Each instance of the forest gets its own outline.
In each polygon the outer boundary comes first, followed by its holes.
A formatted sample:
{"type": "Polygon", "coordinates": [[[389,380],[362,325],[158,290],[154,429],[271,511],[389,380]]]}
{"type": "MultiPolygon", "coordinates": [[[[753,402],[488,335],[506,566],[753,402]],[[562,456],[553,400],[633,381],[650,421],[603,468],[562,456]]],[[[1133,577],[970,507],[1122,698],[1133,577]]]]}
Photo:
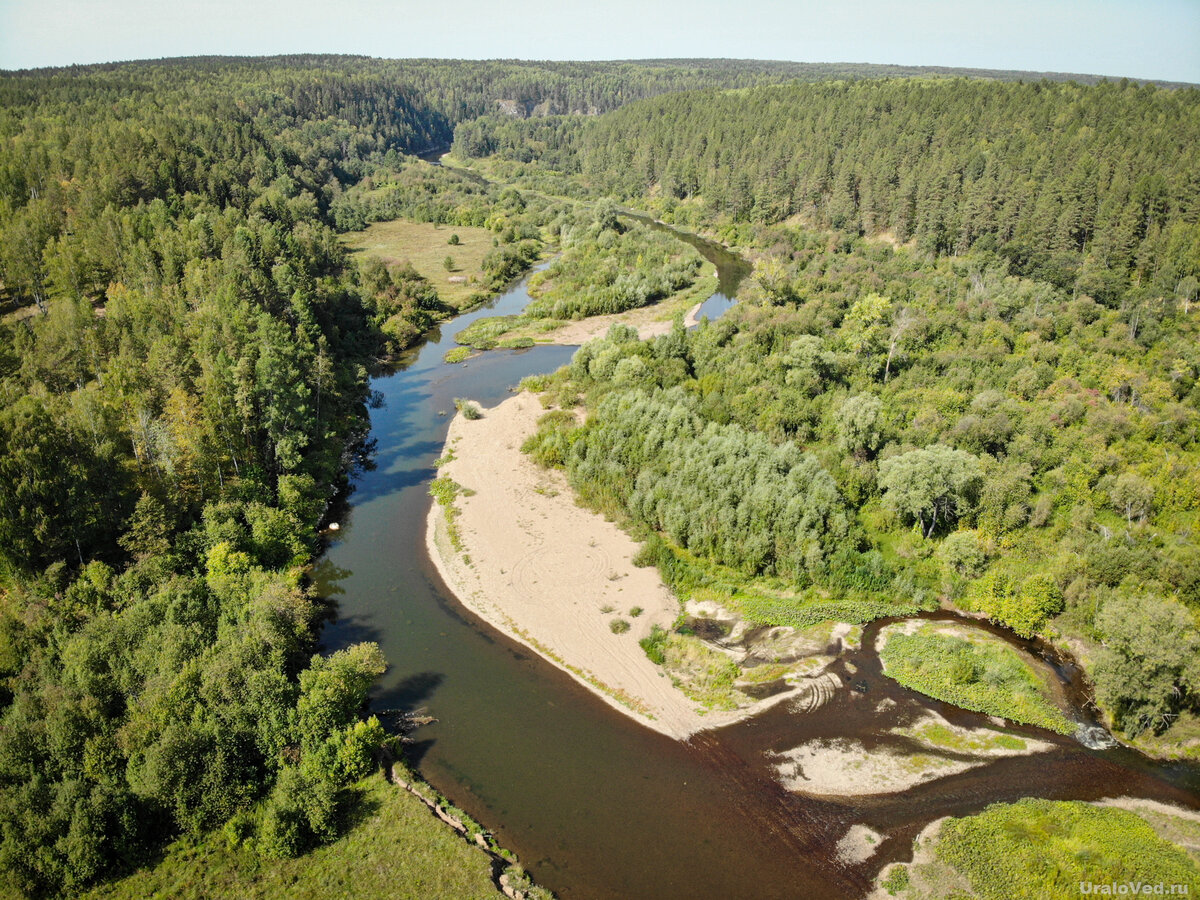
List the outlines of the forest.
{"type": "Polygon", "coordinates": [[[531,169],[573,175],[595,193],[648,206],[665,220],[689,227],[727,226],[720,236],[736,241],[743,233],[733,226],[791,221],[848,235],[876,235],[938,255],[960,255],[974,248],[1002,255],[1012,273],[1087,294],[1105,305],[1119,304],[1131,282],[1156,292],[1164,287],[1187,303],[1196,298],[1200,205],[1200,92],[1123,84],[1026,84],[958,80],[872,80],[763,87],[741,91],[695,91],[660,97],[593,118],[563,117],[521,121],[490,116],[459,127],[454,152],[467,158],[485,152],[531,164],[531,169]]]}
{"type": "Polygon", "coordinates": [[[566,318],[647,303],[695,274],[696,260],[637,230],[583,225],[565,200],[480,180],[410,158],[451,144],[462,158],[493,156],[530,181],[555,177],[579,195],[628,202],[746,248],[757,268],[741,310],[714,324],[641,343],[626,329],[585,347],[550,386],[565,403],[586,403],[588,423],[550,418],[533,446],[541,461],[565,466],[584,499],[643,528],[649,557],[678,589],[715,591],[763,621],[857,620],[929,606],[941,595],[1026,633],[1081,642],[1101,703],[1129,736],[1195,730],[1200,601],[1197,298],[1200,288],[1200,93],[1151,85],[947,78],[931,70],[754,62],[486,63],[301,56],[264,59],[197,58],[0,74],[0,866],[15,889],[34,897],[69,893],[143,865],[176,836],[214,833],[267,858],[293,856],[338,834],[351,784],[369,769],[386,730],[363,706],[386,661],[370,643],[325,656],[314,653],[328,606],[308,578],[328,506],[364,459],[370,373],[454,310],[413,270],[352,261],[337,234],[392,218],[483,227],[495,234],[479,299],[505,285],[553,245],[572,263],[543,276],[542,311],[566,318]]]}
{"type": "MultiPolygon", "coordinates": [[[[1028,276],[996,249],[937,256],[925,248],[788,225],[746,227],[746,246],[760,253],[754,284],[736,309],[714,323],[643,342],[621,326],[586,346],[553,378],[530,381],[554,404],[587,407],[587,422],[552,412],[527,447],[542,464],[563,466],[585,503],[627,522],[680,596],[714,599],[763,624],[805,625],[832,617],[854,622],[933,606],[939,598],[981,613],[1025,636],[1041,634],[1076,650],[1094,680],[1097,699],[1119,729],[1164,753],[1181,752],[1197,730],[1200,558],[1194,538],[1200,507],[1197,311],[1191,293],[1177,284],[1194,277],[1200,254],[1157,261],[1158,280],[1132,281],[1108,304],[1083,291],[1028,276]]],[[[1165,230],[1195,229],[1182,212],[1165,230]]]]}
{"type": "Polygon", "coordinates": [[[482,221],[497,233],[481,298],[521,272],[540,254],[552,214],[519,196],[413,164],[409,155],[448,145],[457,122],[500,108],[523,114],[605,110],[664,91],[784,80],[800,71],[790,64],[601,64],[463,63],[304,56],[267,59],[202,58],[0,73],[0,653],[0,866],[14,889],[37,896],[71,891],[142,864],[171,838],[223,827],[230,842],[268,857],[292,855],[337,833],[348,785],[365,771],[384,734],[377,720],[361,716],[365,694],[386,663],[370,644],[327,657],[312,656],[327,606],[312,593],[307,574],[327,505],[363,456],[369,372],[453,310],[413,271],[350,262],[336,233],[402,213],[420,221],[482,221]]]}

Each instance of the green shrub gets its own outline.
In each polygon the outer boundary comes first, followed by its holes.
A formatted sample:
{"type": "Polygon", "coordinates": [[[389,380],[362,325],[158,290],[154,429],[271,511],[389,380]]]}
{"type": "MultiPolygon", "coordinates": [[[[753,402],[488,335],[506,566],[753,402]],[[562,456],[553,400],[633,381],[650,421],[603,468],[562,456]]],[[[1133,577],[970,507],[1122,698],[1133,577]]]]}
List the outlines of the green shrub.
{"type": "Polygon", "coordinates": [[[456,408],[463,416],[466,420],[477,420],[482,418],[483,414],[479,407],[470,400],[463,398],[455,398],[454,403],[456,408]]]}
{"type": "Polygon", "coordinates": [[[907,866],[900,864],[893,865],[882,885],[889,895],[894,896],[900,892],[906,890],[910,884],[910,876],[907,866]]]}
{"type": "Polygon", "coordinates": [[[627,632],[630,630],[631,626],[629,622],[619,618],[615,618],[610,623],[610,630],[615,634],[622,634],[627,632]]]}
{"type": "Polygon", "coordinates": [[[652,627],[650,635],[640,640],[639,643],[649,659],[656,665],[663,665],[665,661],[665,646],[670,633],[655,623],[652,627]]]}

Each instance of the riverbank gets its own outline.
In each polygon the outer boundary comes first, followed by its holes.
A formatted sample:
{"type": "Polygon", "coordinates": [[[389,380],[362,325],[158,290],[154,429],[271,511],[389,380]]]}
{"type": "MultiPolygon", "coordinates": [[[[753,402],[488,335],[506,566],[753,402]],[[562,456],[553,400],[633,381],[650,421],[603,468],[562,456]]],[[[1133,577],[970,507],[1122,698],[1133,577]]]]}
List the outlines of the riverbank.
{"type": "Polygon", "coordinates": [[[679,613],[679,605],[654,568],[634,566],[638,545],[614,523],[577,506],[563,473],[541,469],[521,451],[521,444],[536,428],[537,419],[545,412],[535,396],[525,392],[489,409],[476,421],[457,415],[448,432],[440,475],[458,485],[451,525],[441,504],[432,504],[427,521],[426,546],[437,571],[462,604],[512,638],[533,649],[615,707],[662,733],[681,740],[700,730],[738,721],[790,695],[781,694],[740,710],[706,710],[684,696],[664,670],[651,661],[638,643],[656,626],[669,629],[679,613]]]}
{"type": "Polygon", "coordinates": [[[319,900],[333,896],[350,900],[373,900],[380,897],[453,897],[465,900],[502,900],[506,896],[498,885],[500,869],[490,848],[468,841],[436,815],[417,793],[391,784],[380,774],[373,774],[352,787],[353,803],[347,805],[349,827],[338,839],[292,859],[264,859],[244,847],[233,846],[220,829],[196,839],[182,838],[167,847],[157,862],[119,879],[105,882],[78,896],[85,900],[142,900],[149,897],[171,897],[177,900],[319,900]]]}
{"type": "Polygon", "coordinates": [[[717,289],[718,279],[715,274],[698,277],[694,283],[657,303],[616,313],[591,316],[576,320],[566,320],[530,317],[524,314],[488,317],[481,319],[455,337],[459,344],[477,351],[501,347],[525,347],[537,344],[551,344],[563,346],[577,346],[605,335],[613,324],[624,324],[637,330],[640,339],[645,340],[669,333],[676,317],[682,317],[684,326],[690,328],[698,324],[700,310],[717,289]]]}

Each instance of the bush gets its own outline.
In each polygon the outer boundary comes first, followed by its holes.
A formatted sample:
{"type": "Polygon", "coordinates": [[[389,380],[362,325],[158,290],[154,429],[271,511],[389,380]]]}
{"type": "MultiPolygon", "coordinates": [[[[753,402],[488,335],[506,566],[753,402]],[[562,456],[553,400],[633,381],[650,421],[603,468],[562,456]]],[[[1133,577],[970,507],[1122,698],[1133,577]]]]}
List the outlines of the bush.
{"type": "Polygon", "coordinates": [[[1200,640],[1188,609],[1176,601],[1154,597],[1116,598],[1105,603],[1096,617],[1096,626],[1105,644],[1097,655],[1094,672],[1097,699],[1112,716],[1115,725],[1132,737],[1148,730],[1160,734],[1175,718],[1185,704],[1193,706],[1200,691],[1200,640]]]}
{"type": "Polygon", "coordinates": [[[610,630],[615,634],[622,634],[627,632],[630,630],[631,626],[629,622],[619,618],[611,620],[610,625],[610,630]]]}
{"type": "Polygon", "coordinates": [[[639,643],[649,659],[656,665],[663,665],[665,661],[665,646],[670,633],[658,625],[654,625],[649,636],[640,640],[639,643]]]}
{"type": "Polygon", "coordinates": [[[907,889],[910,884],[910,877],[908,869],[904,864],[897,864],[892,867],[888,874],[887,878],[882,882],[882,886],[890,896],[894,896],[898,893],[907,889]]]}
{"type": "Polygon", "coordinates": [[[1011,629],[1020,636],[1028,638],[1042,630],[1049,618],[1063,611],[1064,605],[1062,594],[1053,578],[1043,574],[1035,574],[1017,586],[1001,573],[992,572],[971,585],[962,604],[967,608],[985,613],[994,621],[1011,629]]]}
{"type": "Polygon", "coordinates": [[[470,400],[463,398],[455,398],[454,403],[456,408],[466,420],[477,420],[482,418],[483,414],[479,407],[470,400]]]}

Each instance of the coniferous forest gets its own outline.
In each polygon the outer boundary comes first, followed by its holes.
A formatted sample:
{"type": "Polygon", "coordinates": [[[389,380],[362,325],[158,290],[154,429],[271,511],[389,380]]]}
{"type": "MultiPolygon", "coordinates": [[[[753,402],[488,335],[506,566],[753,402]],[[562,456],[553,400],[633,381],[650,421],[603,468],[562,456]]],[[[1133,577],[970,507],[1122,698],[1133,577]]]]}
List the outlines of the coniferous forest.
{"type": "Polygon", "coordinates": [[[170,60],[0,74],[0,865],[29,896],[69,893],[146,864],[175,836],[222,832],[265,858],[291,857],[337,836],[348,787],[372,769],[385,728],[363,712],[369,687],[388,664],[373,643],[316,655],[326,604],[313,593],[310,572],[329,505],[366,454],[370,373],[454,311],[416,272],[352,260],[337,236],[387,218],[487,227],[496,235],[479,300],[564,243],[540,303],[558,317],[620,310],[671,291],[699,266],[656,235],[636,243],[611,221],[591,231],[606,243],[572,248],[563,230],[579,218],[575,203],[609,198],[736,246],[755,264],[736,310],[718,322],[644,342],[619,327],[542,385],[589,415],[549,417],[530,447],[542,463],[564,467],[585,502],[630,522],[676,592],[708,591],[766,625],[865,620],[949,603],[1078,649],[1113,727],[1162,754],[1194,754],[1200,713],[1200,89],[1185,87],[870,67],[715,61],[538,64],[283,57],[170,60]],[[589,290],[590,267],[603,270],[602,250],[638,269],[637,300],[589,290]],[[411,158],[452,144],[459,159],[482,161],[511,182],[487,184],[411,158]]]}

